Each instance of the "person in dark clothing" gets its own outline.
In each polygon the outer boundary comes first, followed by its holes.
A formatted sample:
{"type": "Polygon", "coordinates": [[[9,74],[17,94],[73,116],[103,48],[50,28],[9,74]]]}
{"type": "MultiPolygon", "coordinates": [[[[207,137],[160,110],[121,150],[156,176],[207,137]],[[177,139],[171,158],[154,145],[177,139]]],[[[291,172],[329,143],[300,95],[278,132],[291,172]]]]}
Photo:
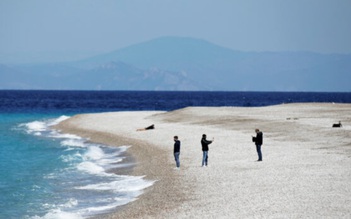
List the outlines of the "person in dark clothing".
{"type": "Polygon", "coordinates": [[[203,134],[201,141],[202,149],[203,153],[202,166],[207,166],[208,164],[208,153],[209,149],[208,145],[212,143],[215,140],[213,139],[212,141],[208,141],[206,138],[206,134],[203,134]]]}
{"type": "Polygon", "coordinates": [[[154,124],[153,124],[149,126],[144,128],[137,129],[137,131],[142,131],[155,129],[155,128],[154,124]]]}
{"type": "Polygon", "coordinates": [[[253,137],[253,142],[255,142],[257,154],[258,154],[258,160],[256,161],[262,161],[262,156],[261,147],[263,144],[263,134],[259,129],[255,129],[256,135],[256,137],[253,137]]]}
{"type": "Polygon", "coordinates": [[[180,167],[180,162],[179,158],[180,154],[180,149],[181,143],[178,139],[178,136],[174,136],[174,155],[176,163],[176,168],[179,169],[180,167]]]}

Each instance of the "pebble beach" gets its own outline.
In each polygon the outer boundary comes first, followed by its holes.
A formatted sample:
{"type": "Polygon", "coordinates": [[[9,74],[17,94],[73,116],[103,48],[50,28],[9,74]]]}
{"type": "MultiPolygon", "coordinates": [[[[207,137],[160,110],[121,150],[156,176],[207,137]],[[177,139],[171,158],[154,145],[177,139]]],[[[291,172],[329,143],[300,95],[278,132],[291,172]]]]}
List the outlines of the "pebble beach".
{"type": "Polygon", "coordinates": [[[95,142],[115,146],[130,146],[128,151],[136,165],[127,174],[142,176],[155,183],[147,189],[136,200],[118,208],[115,212],[97,217],[100,218],[264,218],[351,218],[351,104],[315,103],[295,103],[263,107],[190,107],[172,111],[145,111],[84,114],[76,115],[54,127],[64,133],[75,134],[95,142]],[[214,142],[209,145],[209,167],[201,167],[202,154],[200,141],[203,133],[210,139],[214,138],[214,142]],[[252,137],[256,128],[262,130],[264,138],[262,148],[263,162],[257,162],[257,155],[252,137]],[[181,142],[180,163],[180,170],[175,169],[175,163],[173,155],[173,138],[176,134],[181,142]],[[135,130],[155,123],[155,129],[144,131],[135,130]],[[340,128],[332,128],[332,124],[340,122],[344,125],[340,128]]]}

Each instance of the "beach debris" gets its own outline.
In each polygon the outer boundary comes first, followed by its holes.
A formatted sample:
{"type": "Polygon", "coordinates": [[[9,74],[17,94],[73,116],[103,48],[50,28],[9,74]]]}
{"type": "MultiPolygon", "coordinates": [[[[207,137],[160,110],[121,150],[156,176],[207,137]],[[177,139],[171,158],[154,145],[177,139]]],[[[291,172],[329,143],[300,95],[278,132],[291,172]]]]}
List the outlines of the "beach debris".
{"type": "Polygon", "coordinates": [[[298,118],[292,118],[288,117],[290,118],[286,118],[286,120],[298,120],[298,118]]]}
{"type": "Polygon", "coordinates": [[[155,129],[155,125],[153,124],[149,126],[144,128],[137,129],[137,131],[142,131],[155,129]]]}
{"type": "Polygon", "coordinates": [[[331,126],[334,128],[338,128],[342,127],[341,121],[338,122],[340,123],[334,124],[331,126]]]}

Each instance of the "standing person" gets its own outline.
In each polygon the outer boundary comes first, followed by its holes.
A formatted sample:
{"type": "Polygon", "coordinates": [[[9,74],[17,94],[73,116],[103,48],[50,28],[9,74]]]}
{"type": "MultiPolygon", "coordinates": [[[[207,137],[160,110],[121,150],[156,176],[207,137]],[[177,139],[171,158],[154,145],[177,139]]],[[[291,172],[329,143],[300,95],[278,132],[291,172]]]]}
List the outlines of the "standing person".
{"type": "Polygon", "coordinates": [[[262,161],[262,156],[261,147],[263,144],[263,134],[259,129],[255,129],[256,135],[256,137],[253,137],[253,142],[255,142],[257,152],[258,156],[258,160],[256,161],[262,161]]]}
{"type": "Polygon", "coordinates": [[[203,154],[202,164],[202,168],[205,164],[206,167],[208,164],[208,153],[209,149],[208,145],[212,143],[214,141],[214,137],[211,141],[206,140],[206,134],[203,134],[202,137],[201,142],[203,154]]]}
{"type": "Polygon", "coordinates": [[[178,136],[174,136],[174,155],[176,163],[176,168],[179,169],[180,167],[180,162],[179,158],[180,154],[180,147],[181,143],[178,139],[178,136]]]}

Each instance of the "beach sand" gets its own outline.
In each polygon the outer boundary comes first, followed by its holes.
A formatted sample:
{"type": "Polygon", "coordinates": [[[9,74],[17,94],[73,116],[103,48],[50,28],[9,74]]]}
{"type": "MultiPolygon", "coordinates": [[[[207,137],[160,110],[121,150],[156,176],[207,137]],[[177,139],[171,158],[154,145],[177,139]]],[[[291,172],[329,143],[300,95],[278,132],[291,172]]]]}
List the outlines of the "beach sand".
{"type": "Polygon", "coordinates": [[[115,146],[130,145],[128,152],[133,155],[136,162],[131,174],[145,177],[146,179],[155,181],[154,185],[146,189],[137,200],[119,208],[115,213],[99,216],[103,218],[320,218],[351,218],[351,104],[304,103],[302,104],[288,104],[264,107],[191,107],[169,112],[154,111],[101,113],[77,115],[59,124],[56,128],[63,132],[75,134],[88,138],[92,141],[115,146]],[[259,128],[264,134],[264,142],[262,148],[263,162],[256,162],[257,155],[252,138],[255,128],[259,128]],[[202,154],[200,141],[202,134],[207,134],[207,139],[215,141],[209,145],[209,167],[201,167],[202,154]],[[173,135],[178,135],[181,142],[181,169],[176,171],[173,153],[173,135]],[[148,126],[155,123],[155,130],[136,131],[136,129],[148,126]],[[332,128],[332,124],[341,121],[343,128],[332,128]]]}

